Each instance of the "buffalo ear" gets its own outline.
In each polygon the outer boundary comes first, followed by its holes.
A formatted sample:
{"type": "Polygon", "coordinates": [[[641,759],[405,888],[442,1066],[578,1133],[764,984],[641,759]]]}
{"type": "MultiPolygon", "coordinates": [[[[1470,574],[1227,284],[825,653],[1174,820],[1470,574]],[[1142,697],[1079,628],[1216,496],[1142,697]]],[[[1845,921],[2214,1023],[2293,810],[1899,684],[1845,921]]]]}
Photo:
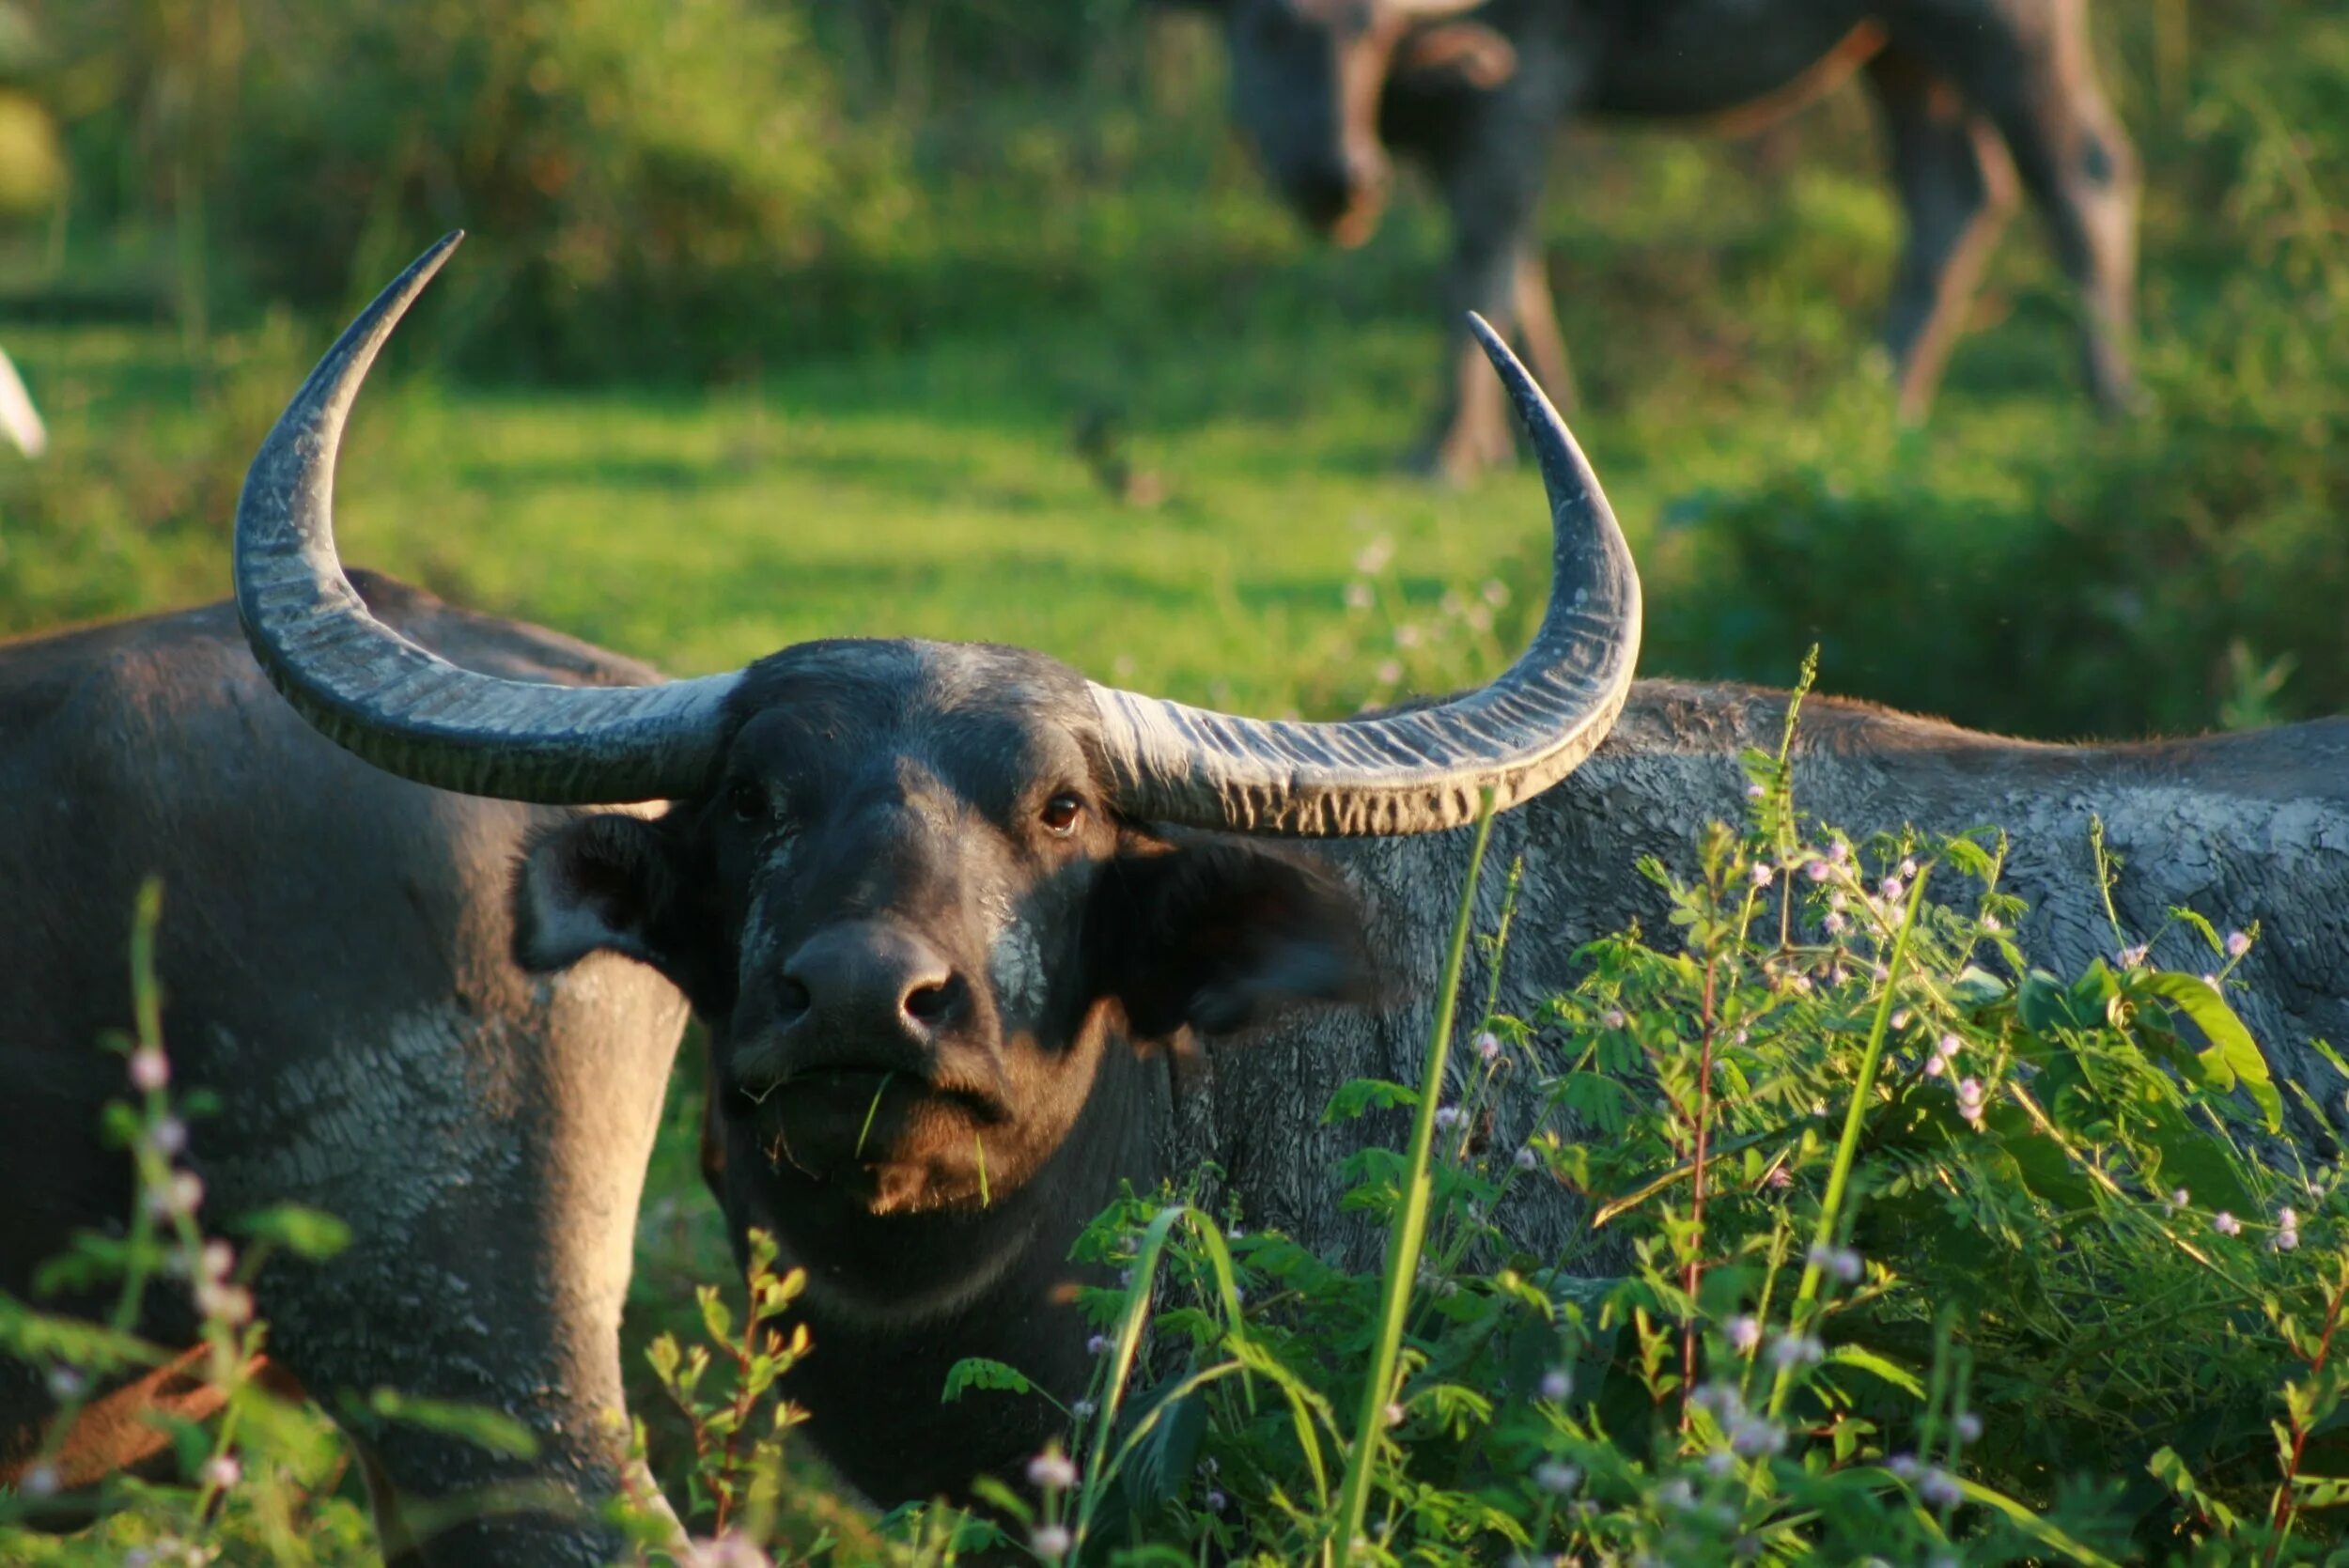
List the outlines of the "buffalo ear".
{"type": "Polygon", "coordinates": [[[666,970],[664,939],[676,901],[676,882],[663,836],[653,823],[630,815],[605,814],[580,817],[544,833],[528,846],[516,872],[513,893],[514,958],[523,969],[535,972],[561,971],[596,951],[614,951],[666,970]]]}
{"type": "Polygon", "coordinates": [[[1368,1000],[1372,978],[1361,913],[1353,896],[1330,871],[1301,855],[1238,839],[1206,837],[1121,853],[1102,877],[1094,943],[1096,994],[1115,997],[1139,1040],[1169,1040],[1186,1026],[1211,1035],[1242,1030],[1293,1005],[1368,1000]]]}
{"type": "Polygon", "coordinates": [[[1470,22],[1454,22],[1424,27],[1408,36],[1398,47],[1392,72],[1411,87],[1431,90],[1462,85],[1480,91],[1494,90],[1511,78],[1518,68],[1517,51],[1507,38],[1488,26],[1470,22]]]}

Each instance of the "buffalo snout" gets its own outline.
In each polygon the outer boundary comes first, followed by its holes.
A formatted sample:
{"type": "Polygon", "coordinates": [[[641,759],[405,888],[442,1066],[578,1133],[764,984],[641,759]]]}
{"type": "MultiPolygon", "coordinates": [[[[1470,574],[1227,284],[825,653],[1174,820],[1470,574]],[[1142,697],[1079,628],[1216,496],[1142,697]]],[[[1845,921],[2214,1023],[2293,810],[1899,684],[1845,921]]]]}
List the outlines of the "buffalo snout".
{"type": "Polygon", "coordinates": [[[807,939],[784,961],[763,1063],[780,1079],[822,1070],[894,1072],[927,1079],[941,1040],[967,1021],[971,1012],[971,985],[953,964],[917,933],[889,921],[856,921],[831,925],[807,939]]]}

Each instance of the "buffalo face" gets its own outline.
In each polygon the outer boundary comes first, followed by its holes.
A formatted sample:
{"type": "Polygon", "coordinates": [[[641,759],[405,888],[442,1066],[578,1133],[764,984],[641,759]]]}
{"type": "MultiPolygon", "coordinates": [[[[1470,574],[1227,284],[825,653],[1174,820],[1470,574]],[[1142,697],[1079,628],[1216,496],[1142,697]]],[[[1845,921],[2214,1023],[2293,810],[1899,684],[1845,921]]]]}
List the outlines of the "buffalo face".
{"type": "Polygon", "coordinates": [[[1274,184],[1311,227],[1345,247],[1362,243],[1375,232],[1389,194],[1393,173],[1379,131],[1380,106],[1392,82],[1422,98],[1493,89],[1517,69],[1514,48],[1493,29],[1455,17],[1471,7],[1457,0],[1224,0],[1235,117],[1254,143],[1274,184]]]}
{"type": "Polygon", "coordinates": [[[732,1150],[746,1147],[802,1202],[873,1217],[982,1211],[1018,1192],[1050,1160],[1085,1111],[1111,1054],[1243,1028],[1277,1005],[1358,996],[1366,983],[1362,942],[1351,901],[1314,862],[1226,834],[1168,838],[1120,817],[1100,777],[1092,706],[1081,678],[1047,659],[1012,650],[905,643],[829,643],[802,645],[754,667],[734,706],[739,717],[713,786],[654,822],[625,815],[583,817],[537,845],[518,877],[519,954],[533,969],[557,969],[597,947],[634,954],[675,978],[713,1029],[715,1094],[732,1150]]]}

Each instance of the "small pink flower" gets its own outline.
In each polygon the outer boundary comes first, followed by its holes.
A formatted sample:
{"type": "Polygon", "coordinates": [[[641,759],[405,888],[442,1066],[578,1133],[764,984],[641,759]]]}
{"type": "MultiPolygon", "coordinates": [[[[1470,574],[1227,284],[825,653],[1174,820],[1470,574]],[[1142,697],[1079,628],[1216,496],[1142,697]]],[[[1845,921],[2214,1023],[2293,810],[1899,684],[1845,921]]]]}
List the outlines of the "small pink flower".
{"type": "Polygon", "coordinates": [[[1898,866],[1896,875],[1904,880],[1911,879],[1917,875],[1917,862],[1911,858],[1905,858],[1898,866]]]}
{"type": "Polygon", "coordinates": [[[1884,902],[1889,905],[1898,903],[1902,897],[1905,891],[1902,881],[1896,877],[1887,877],[1879,884],[1879,893],[1884,902]]]}
{"type": "Polygon", "coordinates": [[[1031,1538],[1032,1546],[1036,1555],[1049,1562],[1057,1562],[1066,1556],[1073,1544],[1073,1536],[1065,1526],[1047,1523],[1035,1528],[1031,1538]]]}
{"type": "Polygon", "coordinates": [[[1750,1314],[1739,1314],[1730,1320],[1724,1328],[1730,1345],[1740,1355],[1750,1355],[1761,1342],[1763,1328],[1759,1319],[1750,1314]]]}
{"type": "Polygon", "coordinates": [[[2222,1234],[2232,1237],[2240,1234],[2242,1228],[2241,1221],[2227,1211],[2221,1210],[2215,1215],[2213,1220],[2214,1229],[2222,1234]]]}
{"type": "Polygon", "coordinates": [[[1205,1505],[1209,1512],[1220,1514],[1226,1511],[1228,1500],[1222,1490],[1210,1488],[1206,1495],[1205,1505]]]}
{"type": "Polygon", "coordinates": [[[1476,1035],[1473,1041],[1474,1048],[1481,1059],[1487,1063],[1495,1061],[1501,1054],[1502,1047],[1498,1035],[1487,1030],[1476,1035]]]}
{"type": "Polygon", "coordinates": [[[1772,1168],[1765,1177],[1765,1184],[1767,1188],[1778,1190],[1790,1188],[1794,1182],[1790,1172],[1783,1164],[1772,1168]]]}
{"type": "Polygon", "coordinates": [[[1399,1426],[1406,1418],[1405,1408],[1400,1403],[1391,1402],[1384,1406],[1382,1416],[1384,1424],[1389,1427],[1399,1426]]]}
{"type": "Polygon", "coordinates": [[[232,1454],[224,1453],[213,1457],[203,1467],[203,1482],[214,1489],[225,1491],[235,1487],[241,1479],[241,1462],[232,1454]]]}
{"type": "Polygon", "coordinates": [[[2149,946],[2144,943],[2123,948],[2117,955],[2121,966],[2125,970],[2134,970],[2145,965],[2149,955],[2149,946]]]}
{"type": "Polygon", "coordinates": [[[128,1064],[128,1076],[132,1086],[142,1092],[152,1093],[164,1087],[170,1079],[168,1062],[161,1049],[152,1046],[142,1046],[132,1052],[128,1064]]]}
{"type": "Polygon", "coordinates": [[[2251,945],[2251,939],[2245,931],[2233,930],[2227,935],[2224,944],[2227,955],[2232,958],[2240,958],[2248,953],[2251,945]]]}
{"type": "Polygon", "coordinates": [[[1809,861],[1804,867],[1804,873],[1808,879],[1815,883],[1825,881],[1831,871],[1828,861],[1815,858],[1809,861]]]}
{"type": "Polygon", "coordinates": [[[1751,867],[1751,876],[1752,885],[1757,889],[1769,887],[1774,876],[1774,868],[1767,862],[1758,862],[1751,867]]]}
{"type": "Polygon", "coordinates": [[[2273,1238],[2272,1244],[2275,1250],[2280,1251],[2289,1251],[2296,1250],[2299,1244],[2299,1235],[2296,1229],[2288,1227],[2279,1230],[2273,1238]]]}
{"type": "Polygon", "coordinates": [[[1514,1157],[1514,1162],[1518,1171],[1531,1172],[1538,1167],[1539,1157],[1535,1151],[1530,1146],[1520,1146],[1514,1157]]]}
{"type": "Polygon", "coordinates": [[[187,1145],[188,1132],[185,1123],[177,1117],[167,1115],[158,1120],[151,1130],[150,1141],[155,1150],[168,1158],[175,1158],[184,1153],[187,1145]]]}
{"type": "Polygon", "coordinates": [[[1766,792],[1764,786],[1759,783],[1749,783],[1746,787],[1745,792],[1748,798],[1753,800],[1760,800],[1764,798],[1766,792]]]}
{"type": "Polygon", "coordinates": [[[1031,1459],[1026,1468],[1026,1475],[1030,1484],[1041,1490],[1051,1491],[1066,1490],[1075,1484],[1077,1474],[1073,1463],[1053,1444],[1031,1459]]]}
{"type": "Polygon", "coordinates": [[[1563,1369],[1552,1369],[1544,1374],[1540,1384],[1541,1398],[1552,1402],[1562,1402],[1568,1398],[1572,1389],[1572,1379],[1570,1374],[1563,1369]]]}

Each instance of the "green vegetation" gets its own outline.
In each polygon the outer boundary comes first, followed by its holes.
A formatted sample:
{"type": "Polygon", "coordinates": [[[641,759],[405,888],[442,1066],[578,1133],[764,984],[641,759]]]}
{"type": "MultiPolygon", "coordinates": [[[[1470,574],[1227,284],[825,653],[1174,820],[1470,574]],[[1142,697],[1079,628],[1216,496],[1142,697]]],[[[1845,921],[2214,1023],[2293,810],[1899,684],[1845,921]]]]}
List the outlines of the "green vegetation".
{"type": "MultiPolygon", "coordinates": [[[[47,462],[0,461],[0,629],[15,632],[218,597],[242,464],[343,313],[443,227],[475,230],[363,402],[344,470],[340,527],[350,558],[693,674],[817,634],[908,634],[1024,643],[1117,682],[1264,712],[1324,713],[1490,672],[1539,604],[1543,505],[1530,472],[1451,493],[1395,473],[1434,384],[1437,214],[1408,198],[1366,252],[1331,256],[1295,232],[1223,129],[1220,50],[1203,26],[1113,0],[1050,8],[963,0],[312,6],[289,0],[58,0],[0,9],[0,332],[54,427],[47,462]]],[[[1423,1304],[1405,1346],[1407,1419],[1378,1449],[1370,1514],[1430,1555],[1492,1558],[1514,1530],[1561,1548],[1698,1560],[1746,1530],[1930,1558],[1953,1522],[1972,1553],[2063,1555],[2048,1528],[2111,1558],[2263,1553],[2277,1473],[2264,1422],[2315,1431],[2330,1384],[2300,1364],[2341,1301],[2331,1178],[2301,1204],[2305,1246],[2269,1250],[2280,1182],[2182,1109],[2099,1118],[2165,1049],[2154,976],[2065,977],[2134,1008],[2129,1029],[2088,1028],[2039,991],[1963,990],[1975,928],[1930,928],[1891,990],[1858,966],[1793,1004],[1770,988],[1790,959],[1714,907],[1776,827],[1709,846],[1689,932],[1619,943],[1561,1010],[1586,1059],[1540,1066],[1611,1144],[1545,1147],[1544,1169],[1613,1199],[1646,1255],[1619,1283],[1575,1297],[1475,1251],[1477,1171],[1445,1151],[1430,1246],[1454,1294],[1423,1304]],[[1736,968],[1759,1018],[1714,1115],[1739,1197],[1709,1211],[1694,1292],[1684,1281],[1694,1220],[1675,1186],[1688,1129],[1600,1084],[1694,1073],[1685,960],[1736,968]],[[1706,1468],[1734,1407],[1687,1402],[1733,1374],[1740,1318],[1822,1338],[1829,1358],[1793,1380],[1786,1447],[1706,1468]],[[1815,1323],[1758,1305],[1793,1298],[1821,1212],[1829,1153],[1788,1131],[1815,1099],[1862,1119],[1851,1203],[1827,1216],[1866,1271],[1823,1287],[1815,1323]],[[1959,1473],[2051,1523],[2027,1524],[1974,1492],[1953,1513],[1883,1466],[1904,1451],[1950,1469],[1965,1416],[1983,1422],[1959,1473]],[[1943,1018],[1991,1099],[1979,1133],[1921,1068],[1925,1016],[1943,1018]],[[1535,1398],[1487,1327],[1539,1316],[1575,1395],[1535,1398]],[[2027,1135],[2016,1061],[2075,1086],[2031,1096],[2068,1142],[2027,1135]],[[1884,1079],[1867,1104],[1847,1088],[1881,1018],[1884,1079]],[[2190,1210],[2163,1214],[2161,1167],[2194,1163],[2190,1210]],[[2167,1291],[2157,1343],[2119,1308],[2167,1291]],[[1535,1458],[1578,1471],[1576,1489],[1541,1492],[1535,1458]],[[2248,1233],[2209,1239],[2220,1190],[2248,1233]],[[1680,1488],[1735,1521],[1666,1508],[1680,1488]]],[[[2349,18],[2330,5],[2108,0],[2098,12],[2107,79],[2145,157],[2143,419],[2102,427],[2074,387],[2068,295],[2026,217],[2006,237],[1930,427],[1896,428],[1871,335],[1897,235],[1865,102],[1845,93],[1753,147],[1579,132],[1559,150],[1548,236],[1562,319],[1591,406],[1573,419],[1630,531],[1648,589],[1647,673],[1783,681],[1816,641],[1829,688],[2026,734],[2121,736],[2349,711],[2349,18]]],[[[1264,1351],[1253,1419],[1229,1376],[1143,1441],[1159,1491],[1062,1489],[1050,1503],[1286,1558],[1314,1539],[1309,1430],[1337,1497],[1363,1388],[1327,1333],[1369,1334],[1377,1280],[1314,1273],[1265,1236],[1231,1244],[1250,1279],[1293,1270],[1315,1309],[1286,1319],[1218,1302],[1206,1226],[1159,1231],[1174,1296],[1139,1376],[1264,1351]],[[1206,1488],[1165,1448],[1177,1429],[1228,1478],[1206,1488]]],[[[35,1545],[0,1525],[8,1560],[103,1561],[162,1531],[210,1529],[234,1560],[358,1560],[366,1523],[317,1425],[256,1415],[234,1506],[199,1527],[195,1492],[146,1491],[96,1539],[35,1545]]],[[[731,1269],[693,1165],[697,1086],[686,1069],[647,1193],[630,1335],[696,1337],[693,1286],[731,1269]]],[[[702,1486],[800,1543],[872,1534],[837,1504],[705,1469],[702,1486]]],[[[646,1366],[634,1396],[655,1463],[683,1498],[697,1429],[646,1366]]],[[[1097,1241],[1128,1248],[1162,1208],[1144,1194],[1097,1241]]],[[[2178,1102],[2232,1129],[2245,1109],[2206,1087],[2178,1102]]],[[[1402,1188],[1372,1160],[1364,1195],[1402,1188]]]]}

